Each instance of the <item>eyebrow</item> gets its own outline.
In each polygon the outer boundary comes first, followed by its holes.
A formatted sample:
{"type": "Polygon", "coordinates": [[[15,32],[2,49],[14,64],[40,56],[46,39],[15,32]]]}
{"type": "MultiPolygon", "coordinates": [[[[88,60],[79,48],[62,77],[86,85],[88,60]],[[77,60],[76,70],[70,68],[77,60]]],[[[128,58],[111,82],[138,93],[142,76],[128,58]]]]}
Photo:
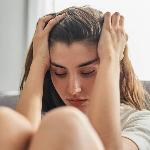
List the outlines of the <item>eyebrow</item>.
{"type": "MultiPolygon", "coordinates": [[[[89,65],[97,61],[98,59],[99,58],[94,58],[96,59],[90,60],[79,65],[76,67],[80,67],[78,68],[83,67],[89,65]]],[[[66,67],[63,66],[55,63],[56,62],[51,62],[52,65],[56,67],[63,68],[65,69],[66,67]]]]}

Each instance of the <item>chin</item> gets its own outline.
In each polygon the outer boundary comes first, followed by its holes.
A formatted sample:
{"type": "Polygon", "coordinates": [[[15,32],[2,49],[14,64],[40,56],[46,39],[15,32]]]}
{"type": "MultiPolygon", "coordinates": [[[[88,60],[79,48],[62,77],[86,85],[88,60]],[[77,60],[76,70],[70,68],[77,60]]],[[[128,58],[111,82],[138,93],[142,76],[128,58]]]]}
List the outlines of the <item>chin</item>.
{"type": "Polygon", "coordinates": [[[86,115],[87,114],[87,110],[88,102],[87,103],[80,106],[76,106],[69,103],[65,101],[63,102],[67,105],[65,106],[70,106],[74,107],[78,109],[86,115]]]}
{"type": "MultiPolygon", "coordinates": [[[[86,115],[87,113],[87,106],[83,105],[85,106],[80,107],[76,107],[78,109],[83,113],[86,115]]],[[[76,106],[72,106],[74,107],[76,106]]]]}
{"type": "Polygon", "coordinates": [[[84,109],[78,109],[86,115],[87,115],[87,109],[86,108],[84,109]]]}

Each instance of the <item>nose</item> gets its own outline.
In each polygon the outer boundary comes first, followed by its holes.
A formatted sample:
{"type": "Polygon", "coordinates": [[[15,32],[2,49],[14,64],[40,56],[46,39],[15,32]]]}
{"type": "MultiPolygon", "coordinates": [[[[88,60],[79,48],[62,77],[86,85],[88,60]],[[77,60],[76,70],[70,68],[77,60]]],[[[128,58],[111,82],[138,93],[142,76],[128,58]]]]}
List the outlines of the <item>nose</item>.
{"type": "Polygon", "coordinates": [[[68,90],[69,94],[74,95],[75,95],[81,92],[81,88],[80,81],[77,77],[73,76],[75,77],[71,77],[68,84],[70,84],[68,86],[68,90]]]}

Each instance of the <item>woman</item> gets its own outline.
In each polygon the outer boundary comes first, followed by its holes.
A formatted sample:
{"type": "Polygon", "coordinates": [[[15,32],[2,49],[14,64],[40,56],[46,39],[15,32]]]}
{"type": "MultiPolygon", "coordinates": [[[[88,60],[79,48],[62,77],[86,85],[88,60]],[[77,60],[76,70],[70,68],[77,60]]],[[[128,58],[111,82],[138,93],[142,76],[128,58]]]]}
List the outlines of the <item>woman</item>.
{"type": "Polygon", "coordinates": [[[108,12],[103,15],[100,11],[87,7],[72,7],[62,11],[57,14],[53,14],[42,17],[38,22],[36,30],[27,57],[25,67],[25,71],[21,85],[21,93],[16,110],[28,119],[31,127],[28,126],[27,119],[21,129],[16,135],[21,135],[22,139],[14,142],[21,146],[30,150],[52,149],[91,150],[131,150],[148,150],[150,143],[150,132],[149,128],[150,120],[150,112],[145,109],[144,101],[146,92],[140,83],[136,78],[128,57],[127,44],[127,36],[124,30],[124,18],[117,12],[112,15],[108,12]],[[46,114],[41,121],[41,110],[46,114]],[[66,105],[68,106],[55,109],[52,108],[66,105]],[[25,131],[22,135],[20,131],[25,131]]]}

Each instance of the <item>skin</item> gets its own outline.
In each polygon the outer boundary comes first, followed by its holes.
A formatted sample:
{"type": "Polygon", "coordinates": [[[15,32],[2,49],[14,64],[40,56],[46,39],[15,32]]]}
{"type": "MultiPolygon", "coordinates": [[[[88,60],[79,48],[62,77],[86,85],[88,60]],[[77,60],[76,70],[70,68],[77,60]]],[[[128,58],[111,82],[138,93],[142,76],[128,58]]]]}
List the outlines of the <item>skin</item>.
{"type": "Polygon", "coordinates": [[[51,65],[50,69],[51,73],[51,77],[54,85],[59,94],[66,105],[72,105],[65,99],[70,98],[74,98],[78,99],[82,98],[83,99],[87,99],[87,100],[83,106],[77,108],[86,114],[87,110],[87,106],[89,102],[90,96],[91,91],[92,91],[99,63],[99,59],[97,53],[97,47],[94,45],[81,42],[76,42],[70,45],[64,44],[66,43],[57,42],[53,47],[50,53],[51,59],[51,65]],[[91,63],[80,67],[80,65],[89,62],[89,61],[93,61],[91,63]],[[63,67],[61,67],[57,65],[61,65],[63,67]],[[61,58],[66,58],[64,59],[61,58]]]}
{"type": "Polygon", "coordinates": [[[127,39],[124,30],[124,18],[118,13],[114,13],[112,16],[108,11],[104,16],[104,23],[101,36],[98,45],[97,49],[87,44],[83,43],[73,43],[72,45],[68,46],[63,43],[56,43],[51,51],[51,53],[49,56],[48,47],[48,34],[54,25],[66,15],[57,17],[57,19],[52,19],[51,16],[45,18],[39,21],[35,35],[33,39],[33,61],[30,70],[29,75],[23,90],[21,94],[20,100],[17,106],[17,111],[24,115],[30,122],[34,129],[37,129],[40,123],[41,117],[41,108],[43,84],[44,75],[47,70],[51,65],[49,60],[51,59],[51,63],[55,61],[59,64],[65,66],[67,73],[66,77],[63,80],[53,75],[53,81],[55,84],[56,88],[66,104],[65,97],[72,96],[81,96],[86,97],[89,101],[88,107],[80,108],[84,113],[85,111],[91,123],[101,139],[104,145],[106,150],[138,150],[137,146],[133,142],[128,139],[121,137],[120,114],[120,105],[119,84],[120,60],[122,59],[124,47],[125,47],[127,39]],[[92,68],[96,68],[95,69],[97,73],[92,76],[88,78],[81,77],[82,69],[77,67],[78,65],[87,61],[96,56],[100,57],[100,64],[91,64],[92,68]],[[64,48],[65,60],[59,58],[58,52],[63,55],[60,51],[60,46],[64,48]],[[44,27],[46,20],[50,20],[48,24],[44,29],[44,27]],[[83,84],[87,84],[90,89],[87,89],[83,84]],[[34,87],[34,92],[31,91],[34,87]],[[74,60],[73,62],[70,60],[74,60]]]}

